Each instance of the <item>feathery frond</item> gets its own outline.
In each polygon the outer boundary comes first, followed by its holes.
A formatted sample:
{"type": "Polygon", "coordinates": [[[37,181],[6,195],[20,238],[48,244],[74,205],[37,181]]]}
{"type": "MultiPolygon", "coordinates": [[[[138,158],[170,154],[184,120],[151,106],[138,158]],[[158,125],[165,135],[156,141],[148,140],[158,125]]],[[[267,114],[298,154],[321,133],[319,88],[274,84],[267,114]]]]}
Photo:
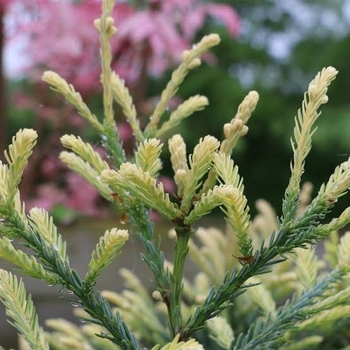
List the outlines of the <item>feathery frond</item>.
{"type": "Polygon", "coordinates": [[[142,171],[137,165],[129,163],[123,163],[118,172],[111,170],[106,170],[102,172],[101,177],[102,182],[106,183],[122,195],[124,192],[132,194],[136,199],[154,209],[166,218],[172,220],[180,216],[181,214],[180,210],[169,200],[169,195],[165,193],[162,183],[156,184],[156,180],[150,176],[150,174],[142,171]]]}
{"type": "Polygon", "coordinates": [[[143,134],[140,127],[140,123],[137,117],[137,112],[128,88],[125,85],[124,80],[119,77],[115,72],[112,72],[111,77],[111,82],[112,92],[113,96],[116,101],[121,107],[131,127],[136,138],[137,142],[141,142],[144,138],[143,134]]]}
{"type": "Polygon", "coordinates": [[[50,85],[51,89],[55,91],[64,97],[66,101],[76,108],[78,113],[86,120],[99,132],[103,132],[103,127],[97,118],[83,101],[80,93],[76,92],[74,86],[70,84],[64,79],[56,73],[52,71],[45,71],[42,77],[42,80],[50,85]]]}
{"type": "Polygon", "coordinates": [[[161,126],[155,133],[155,137],[160,137],[176,126],[180,124],[183,120],[191,115],[195,112],[199,111],[205,108],[209,103],[208,99],[204,96],[196,95],[189,98],[178,106],[175,111],[170,114],[169,120],[165,121],[161,126]]]}
{"type": "MultiPolygon", "coordinates": [[[[7,194],[7,200],[11,202],[13,200],[16,193],[16,190],[21,180],[22,175],[25,168],[28,162],[28,159],[32,153],[33,149],[36,144],[37,136],[37,132],[32,129],[20,129],[12,139],[12,144],[9,145],[8,150],[5,150],[4,154],[6,159],[8,163],[8,172],[7,185],[7,189],[3,192],[7,194]]],[[[7,172],[3,167],[1,176],[5,176],[7,172]]]]}
{"type": "Polygon", "coordinates": [[[158,173],[162,167],[162,163],[160,159],[160,154],[162,150],[163,144],[161,144],[159,140],[155,139],[147,139],[140,144],[135,154],[135,164],[141,169],[145,172],[149,172],[151,177],[157,177],[158,173]]]}
{"type": "Polygon", "coordinates": [[[114,260],[116,256],[120,254],[121,249],[129,237],[127,230],[119,230],[114,228],[110,230],[106,230],[105,234],[100,238],[99,242],[96,247],[92,254],[91,260],[89,264],[89,271],[88,271],[85,279],[91,284],[101,272],[104,269],[114,260]]]}
{"type": "Polygon", "coordinates": [[[49,213],[42,209],[35,207],[30,210],[28,217],[30,225],[33,229],[36,232],[55,250],[63,261],[67,259],[66,247],[66,243],[60,234],[58,234],[57,229],[53,222],[53,218],[49,214],[49,213]]]}
{"type": "Polygon", "coordinates": [[[1,269],[0,272],[0,298],[6,308],[6,314],[13,320],[9,321],[19,332],[22,336],[30,345],[33,350],[48,350],[49,348],[47,343],[45,340],[43,331],[39,325],[38,319],[32,299],[30,294],[27,295],[23,282],[9,272],[1,269]]]}
{"type": "Polygon", "coordinates": [[[61,142],[63,146],[70,149],[88,163],[99,173],[109,168],[108,164],[101,157],[98,152],[95,151],[90,144],[85,142],[79,137],[72,135],[67,134],[61,137],[61,142]]]}
{"type": "Polygon", "coordinates": [[[210,34],[202,38],[200,42],[193,46],[191,50],[184,51],[182,55],[182,62],[178,68],[172,73],[171,79],[168,83],[165,89],[164,89],[147,126],[145,130],[145,136],[149,138],[154,136],[157,131],[160,120],[170,100],[176,93],[181,83],[182,83],[189,71],[197,67],[201,64],[200,55],[219,43],[221,38],[216,34],[210,34]]]}
{"type": "Polygon", "coordinates": [[[59,282],[59,278],[54,274],[50,273],[44,269],[42,265],[36,260],[34,256],[29,255],[18,249],[15,249],[11,242],[8,238],[0,238],[0,257],[5,260],[12,263],[18,267],[20,272],[26,275],[39,279],[44,280],[50,284],[55,284],[59,282]]]}
{"type": "Polygon", "coordinates": [[[100,172],[96,171],[96,169],[89,163],[85,161],[79,156],[72,152],[62,151],[59,157],[61,161],[65,163],[69,168],[84,178],[90,183],[94,186],[101,195],[102,196],[109,201],[113,200],[112,194],[113,192],[108,186],[100,181],[100,172]]]}
{"type": "Polygon", "coordinates": [[[219,142],[215,137],[211,136],[203,137],[195,147],[193,153],[189,158],[189,164],[190,168],[187,172],[187,177],[184,185],[183,196],[181,205],[181,209],[184,213],[188,212],[192,204],[192,200],[198,187],[201,185],[201,181],[203,177],[209,170],[215,153],[219,146],[219,142]]]}

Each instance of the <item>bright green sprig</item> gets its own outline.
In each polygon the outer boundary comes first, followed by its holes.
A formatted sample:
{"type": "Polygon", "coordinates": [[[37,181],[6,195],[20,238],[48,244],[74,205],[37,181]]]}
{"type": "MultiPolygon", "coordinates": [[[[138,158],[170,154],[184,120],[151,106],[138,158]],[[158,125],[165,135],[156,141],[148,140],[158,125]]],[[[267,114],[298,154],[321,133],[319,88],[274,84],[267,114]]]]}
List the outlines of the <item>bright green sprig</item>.
{"type": "Polygon", "coordinates": [[[89,163],[85,161],[79,156],[72,152],[62,151],[59,157],[61,161],[65,163],[69,168],[84,178],[95,187],[102,196],[109,201],[113,200],[112,194],[112,190],[105,184],[100,181],[100,173],[89,163]]]}
{"type": "Polygon", "coordinates": [[[50,284],[57,284],[59,281],[55,274],[50,273],[43,268],[42,264],[38,263],[34,256],[27,254],[20,250],[14,248],[11,242],[8,238],[0,238],[0,257],[5,260],[12,263],[18,267],[20,272],[26,275],[39,279],[44,280],[50,284]]]}
{"type": "Polygon", "coordinates": [[[106,170],[102,172],[101,177],[102,182],[106,183],[122,195],[129,192],[137,199],[141,202],[154,209],[166,218],[172,220],[182,215],[180,211],[170,200],[168,194],[165,194],[162,183],[156,184],[156,180],[147,173],[143,172],[137,165],[129,163],[123,163],[118,172],[111,170],[106,170]]]}
{"type": "Polygon", "coordinates": [[[5,150],[4,154],[6,159],[8,163],[8,172],[2,164],[2,174],[0,174],[3,177],[7,175],[9,176],[5,179],[4,177],[1,182],[2,187],[1,194],[5,195],[8,202],[12,202],[16,194],[16,191],[19,184],[25,168],[28,162],[28,159],[32,153],[33,149],[36,144],[37,136],[37,132],[32,129],[20,129],[12,139],[12,144],[9,145],[8,150],[5,150]]]}
{"type": "Polygon", "coordinates": [[[100,238],[100,240],[92,254],[91,260],[89,264],[89,271],[87,272],[86,279],[91,284],[101,272],[105,268],[114,260],[117,255],[119,255],[123,246],[128,239],[129,236],[127,230],[119,230],[114,228],[110,230],[106,230],[105,234],[100,238]]]}
{"type": "Polygon", "coordinates": [[[160,141],[156,139],[147,139],[140,144],[135,154],[135,163],[142,171],[147,172],[153,177],[157,177],[158,173],[162,167],[162,163],[160,159],[160,154],[162,150],[163,144],[160,144],[160,141]]]}
{"type": "Polygon", "coordinates": [[[102,159],[98,152],[95,151],[90,144],[85,142],[79,137],[72,135],[65,135],[61,137],[61,142],[63,146],[72,150],[85,161],[87,162],[99,173],[109,168],[108,164],[102,159]]]}
{"type": "Polygon", "coordinates": [[[189,162],[190,167],[187,172],[187,176],[184,184],[183,195],[181,206],[181,210],[185,213],[187,213],[191,207],[193,198],[197,189],[200,185],[203,177],[209,170],[215,153],[219,146],[219,141],[215,137],[211,136],[206,136],[200,140],[194,149],[193,153],[194,154],[190,155],[189,162]]]}
{"type": "Polygon", "coordinates": [[[197,67],[201,64],[200,55],[219,43],[221,38],[216,34],[209,34],[211,35],[204,36],[200,42],[193,46],[191,50],[184,51],[182,55],[182,62],[178,68],[172,73],[171,79],[162,93],[159,102],[158,102],[147,126],[145,130],[145,136],[149,138],[154,136],[157,131],[160,120],[170,100],[176,93],[180,85],[183,81],[189,71],[197,67]]]}
{"type": "Polygon", "coordinates": [[[294,137],[291,141],[293,152],[293,161],[291,165],[291,177],[287,188],[285,192],[285,196],[283,204],[283,221],[287,223],[296,215],[296,213],[298,197],[301,178],[304,171],[305,160],[311,149],[311,142],[313,133],[315,132],[314,125],[320,114],[319,109],[321,105],[327,103],[328,99],[327,94],[328,87],[335,78],[338,72],[332,67],[328,67],[319,72],[309,85],[308,90],[305,94],[301,110],[300,108],[295,119],[294,137]]]}
{"type": "Polygon", "coordinates": [[[178,125],[186,118],[191,115],[195,112],[199,111],[205,108],[209,103],[208,99],[204,96],[197,95],[191,97],[178,106],[176,110],[172,112],[168,120],[162,124],[160,128],[155,132],[155,137],[159,137],[163,135],[173,128],[178,125]]]}
{"type": "Polygon", "coordinates": [[[44,332],[40,326],[39,327],[38,318],[30,294],[27,295],[23,282],[18,280],[14,275],[9,272],[4,270],[0,270],[0,298],[6,308],[7,315],[13,320],[8,322],[13,325],[18,330],[21,335],[29,344],[32,350],[48,350],[49,347],[44,337],[44,332]]]}
{"type": "Polygon", "coordinates": [[[41,237],[46,241],[48,245],[52,247],[57,252],[59,256],[63,261],[67,259],[66,246],[66,242],[63,240],[61,235],[57,231],[57,227],[53,224],[53,219],[44,209],[36,208],[36,207],[31,209],[28,216],[30,225],[35,231],[40,233],[41,237]]]}
{"type": "Polygon", "coordinates": [[[42,77],[42,80],[50,85],[51,89],[57,92],[63,96],[67,102],[68,102],[77,109],[78,113],[93,126],[93,128],[99,132],[103,132],[103,127],[97,118],[83,101],[80,93],[76,92],[74,87],[72,84],[68,84],[68,82],[56,73],[52,71],[45,71],[42,77]]]}
{"type": "Polygon", "coordinates": [[[137,142],[141,142],[144,138],[143,134],[140,127],[140,123],[137,118],[137,114],[136,109],[131,96],[128,89],[125,85],[124,80],[119,77],[115,72],[112,72],[111,77],[111,82],[112,92],[113,96],[116,101],[121,107],[132,129],[135,136],[137,142]]]}

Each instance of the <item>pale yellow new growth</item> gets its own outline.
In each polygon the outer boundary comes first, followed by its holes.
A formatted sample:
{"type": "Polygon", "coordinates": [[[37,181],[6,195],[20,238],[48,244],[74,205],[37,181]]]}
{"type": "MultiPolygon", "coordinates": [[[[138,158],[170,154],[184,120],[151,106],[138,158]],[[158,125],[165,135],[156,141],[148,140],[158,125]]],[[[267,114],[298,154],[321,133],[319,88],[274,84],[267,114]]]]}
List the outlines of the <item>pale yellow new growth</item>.
{"type": "Polygon", "coordinates": [[[190,239],[189,244],[189,256],[193,261],[206,275],[210,280],[210,284],[217,285],[221,283],[226,272],[232,269],[232,258],[230,249],[231,247],[226,236],[219,230],[213,227],[207,228],[199,227],[194,235],[194,239],[199,241],[202,247],[198,247],[194,242],[194,240],[190,239]]]}
{"type": "Polygon", "coordinates": [[[111,196],[112,192],[110,188],[105,184],[100,181],[100,172],[96,170],[87,162],[82,159],[82,158],[71,152],[62,151],[59,157],[61,161],[65,163],[70,169],[77,173],[84,178],[95,187],[102,196],[107,200],[112,201],[113,197],[111,196]]]}
{"type": "MultiPolygon", "coordinates": [[[[285,337],[288,342],[288,345],[284,344],[283,349],[284,350],[295,350],[316,349],[320,349],[319,344],[321,344],[324,339],[324,337],[317,335],[308,336],[302,339],[299,339],[290,343],[289,344],[290,339],[288,338],[289,332],[285,333],[285,337]]],[[[343,347],[343,350],[350,350],[348,349],[344,349],[343,347]]]]}
{"type": "Polygon", "coordinates": [[[180,216],[181,212],[179,210],[170,200],[168,194],[165,194],[162,183],[157,184],[155,179],[148,173],[143,172],[137,165],[129,163],[123,163],[118,172],[111,170],[104,170],[101,175],[101,180],[109,185],[116,190],[118,194],[122,195],[126,192],[130,192],[136,199],[157,211],[167,219],[172,220],[180,216]]]}
{"type": "Polygon", "coordinates": [[[181,135],[177,134],[169,139],[168,143],[170,155],[170,158],[174,172],[174,180],[176,184],[178,189],[177,193],[180,198],[182,198],[188,169],[186,149],[186,145],[181,135]]]}
{"type": "MultiPolygon", "coordinates": [[[[87,342],[84,341],[84,337],[77,326],[71,322],[62,318],[58,318],[60,319],[49,319],[45,321],[45,324],[49,327],[53,328],[55,331],[60,333],[65,336],[60,339],[61,341],[63,340],[65,341],[64,345],[68,342],[67,346],[72,345],[73,340],[75,342],[80,341],[78,349],[80,349],[82,345],[84,345],[88,346],[87,342]]],[[[75,343],[76,346],[79,343],[75,343]]]]}
{"type": "Polygon", "coordinates": [[[76,136],[67,134],[61,137],[61,142],[63,146],[72,150],[84,160],[90,164],[98,173],[102,172],[103,170],[110,169],[108,165],[101,157],[92,147],[89,143],[84,142],[81,138],[76,136]]]}
{"type": "MultiPolygon", "coordinates": [[[[260,237],[266,240],[270,238],[272,232],[278,232],[279,226],[276,213],[270,204],[266,201],[262,199],[256,200],[255,206],[258,211],[258,214],[254,218],[251,223],[250,230],[251,235],[256,238],[260,237]]],[[[257,239],[252,238],[259,246],[261,242],[257,242],[257,239]]],[[[257,250],[260,247],[256,246],[257,250]]]]}
{"type": "Polygon", "coordinates": [[[197,189],[201,184],[202,177],[209,171],[214,155],[217,150],[219,146],[219,141],[214,137],[209,135],[201,139],[194,149],[193,153],[189,159],[190,168],[187,172],[187,177],[185,181],[182,201],[181,205],[181,209],[184,213],[188,212],[192,204],[192,200],[194,196],[197,189]]]}
{"type": "MultiPolygon", "coordinates": [[[[227,186],[223,185],[219,186],[215,186],[212,190],[210,190],[206,193],[202,194],[199,200],[195,203],[194,207],[185,219],[185,224],[191,224],[198,220],[199,218],[208,214],[215,208],[222,205],[227,201],[222,198],[227,195],[227,186]]],[[[228,189],[235,191],[240,191],[238,189],[232,188],[232,184],[228,189]]]]}
{"type": "MultiPolygon", "coordinates": [[[[248,131],[248,127],[245,125],[248,121],[252,113],[256,107],[259,97],[258,93],[255,91],[251,91],[245,98],[239,107],[235,117],[231,121],[231,122],[224,125],[224,130],[225,140],[221,141],[220,152],[229,155],[233,152],[232,151],[240,137],[244,136],[248,131]]],[[[209,173],[207,178],[203,186],[201,193],[204,193],[214,186],[217,178],[215,167],[209,173]]]]}
{"type": "Polygon", "coordinates": [[[301,110],[300,108],[295,119],[294,137],[291,142],[294,155],[291,170],[292,171],[290,181],[286,192],[293,194],[298,192],[301,176],[304,171],[305,160],[311,149],[311,139],[315,130],[313,126],[320,114],[318,110],[322,104],[324,104],[328,101],[327,92],[328,87],[335,78],[338,72],[334,67],[327,67],[317,74],[315,78],[309,85],[308,90],[305,94],[301,110]]]}
{"type": "Polygon", "coordinates": [[[322,235],[327,235],[330,233],[328,232],[336,231],[342,228],[347,226],[350,222],[350,206],[343,211],[339,217],[340,218],[336,218],[332,219],[330,223],[317,227],[317,234],[322,235]]]}
{"type": "Polygon", "coordinates": [[[244,188],[243,183],[243,179],[239,176],[238,171],[238,166],[235,166],[234,163],[229,154],[226,154],[220,151],[214,155],[214,169],[218,179],[220,183],[227,185],[231,185],[236,188],[243,193],[244,188]]]}
{"type": "Polygon", "coordinates": [[[335,291],[328,296],[320,300],[316,303],[312,305],[307,309],[307,313],[310,314],[315,314],[322,311],[323,310],[329,310],[338,305],[348,304],[348,301],[350,297],[350,287],[348,286],[349,287],[344,287],[345,289],[339,291],[335,291]]]}
{"type": "Polygon", "coordinates": [[[18,186],[21,180],[22,175],[25,168],[28,162],[28,158],[32,153],[33,149],[36,144],[37,136],[38,136],[36,131],[32,129],[20,129],[12,139],[12,144],[9,145],[8,150],[4,151],[5,158],[8,163],[8,168],[6,169],[3,164],[0,176],[2,176],[1,186],[2,188],[1,193],[6,196],[7,200],[13,201],[18,186]],[[7,179],[2,178],[8,174],[7,179]]]}
{"type": "Polygon", "coordinates": [[[332,324],[337,321],[345,321],[345,319],[350,317],[350,305],[342,305],[340,306],[334,306],[328,310],[321,311],[314,316],[304,321],[300,324],[298,324],[298,328],[306,332],[310,330],[321,329],[328,324],[332,324]]]}
{"type": "Polygon", "coordinates": [[[163,143],[162,145],[159,140],[154,138],[152,139],[148,139],[142,142],[139,146],[135,154],[135,162],[138,167],[145,172],[149,172],[150,176],[155,177],[157,176],[159,171],[162,167],[162,163],[160,159],[160,155],[162,150],[163,143]]]}
{"type": "Polygon", "coordinates": [[[239,104],[238,110],[235,116],[231,121],[231,122],[224,125],[224,130],[225,140],[221,144],[220,152],[221,151],[227,154],[231,154],[232,150],[235,146],[239,138],[245,135],[248,131],[246,124],[251,116],[251,115],[255,109],[259,99],[259,94],[255,91],[251,91],[244,99],[240,105],[239,104]]]}
{"type": "Polygon", "coordinates": [[[91,260],[89,264],[89,270],[86,276],[86,280],[93,282],[103,269],[109,265],[120,252],[121,249],[129,237],[127,230],[120,230],[115,228],[111,228],[113,229],[106,230],[104,235],[100,238],[99,242],[96,247],[92,254],[91,260]]]}
{"type": "Polygon", "coordinates": [[[120,312],[121,316],[134,331],[137,337],[142,337],[150,342],[164,342],[163,334],[167,331],[166,326],[158,317],[157,310],[154,306],[154,302],[147,290],[135,274],[126,269],[121,269],[120,272],[124,279],[127,289],[124,289],[122,293],[118,293],[111,291],[103,291],[102,296],[111,303],[116,306],[116,309],[120,312]]]}
{"type": "Polygon", "coordinates": [[[22,251],[14,248],[9,239],[4,237],[0,239],[0,257],[5,260],[12,263],[20,268],[21,272],[25,274],[39,279],[44,280],[51,284],[52,284],[56,281],[56,277],[52,274],[46,271],[40,263],[38,263],[34,256],[28,255],[22,251]]]}
{"type": "Polygon", "coordinates": [[[204,350],[204,347],[195,340],[193,339],[188,340],[187,342],[182,342],[184,341],[179,342],[179,339],[180,335],[176,335],[174,339],[171,343],[169,343],[161,348],[160,349],[160,345],[157,345],[151,349],[154,350],[204,350]]]}
{"type": "Polygon", "coordinates": [[[112,17],[112,13],[114,5],[114,0],[104,0],[102,3],[102,14],[100,19],[95,20],[94,24],[100,36],[100,52],[102,73],[101,76],[101,80],[103,88],[103,100],[104,114],[106,121],[109,125],[114,125],[114,116],[113,103],[112,84],[111,85],[112,78],[112,72],[111,67],[112,59],[111,48],[109,42],[110,38],[115,34],[117,30],[114,24],[114,20],[112,17]]]}
{"type": "Polygon", "coordinates": [[[0,270],[0,298],[6,308],[6,314],[13,320],[9,322],[14,325],[22,336],[30,345],[32,350],[48,350],[49,347],[44,337],[44,332],[39,325],[37,315],[30,294],[26,295],[26,291],[22,280],[18,280],[16,276],[9,272],[4,270],[0,270]]]}
{"type": "Polygon", "coordinates": [[[66,100],[68,102],[76,108],[78,113],[85,119],[99,132],[103,132],[103,127],[100,123],[95,115],[89,110],[88,106],[84,103],[80,94],[76,92],[74,86],[70,84],[56,73],[52,71],[45,71],[42,77],[42,80],[50,85],[52,89],[62,95],[66,100]]]}
{"type": "Polygon", "coordinates": [[[312,288],[316,282],[317,272],[317,258],[315,255],[315,250],[311,249],[304,249],[300,248],[295,250],[296,258],[296,270],[297,276],[299,281],[305,289],[312,288]]]}
{"type": "Polygon", "coordinates": [[[248,298],[256,303],[259,307],[262,313],[265,317],[269,317],[273,320],[276,316],[276,304],[271,292],[265,285],[266,284],[261,283],[261,279],[256,276],[249,279],[248,283],[260,283],[251,288],[248,288],[246,293],[248,298]]]}
{"type": "Polygon", "coordinates": [[[334,173],[330,176],[329,181],[321,186],[319,193],[319,195],[325,195],[329,200],[336,201],[340,197],[344,195],[349,190],[350,186],[350,160],[342,163],[337,167],[335,169],[334,173]]]}
{"type": "Polygon", "coordinates": [[[234,230],[239,240],[238,243],[240,247],[240,250],[243,255],[251,253],[251,239],[248,234],[250,225],[249,207],[247,205],[247,200],[245,196],[237,189],[231,186],[222,187],[224,190],[221,197],[224,207],[223,211],[226,215],[226,220],[234,230]]]}
{"type": "Polygon", "coordinates": [[[170,116],[168,121],[164,122],[160,128],[155,132],[155,137],[159,137],[161,136],[176,126],[181,123],[182,120],[191,115],[195,112],[201,110],[206,107],[209,103],[208,99],[205,96],[197,95],[191,97],[178,106],[176,110],[172,112],[170,116]]]}
{"type": "Polygon", "coordinates": [[[340,242],[338,248],[338,266],[348,272],[350,271],[350,231],[348,231],[341,237],[340,242]]]}
{"type": "Polygon", "coordinates": [[[162,93],[159,101],[157,104],[152,116],[151,115],[150,121],[145,130],[146,137],[153,137],[158,129],[158,125],[163,114],[170,100],[176,93],[180,85],[190,70],[200,65],[201,62],[199,58],[201,54],[216,45],[220,42],[220,37],[216,34],[209,34],[211,35],[204,36],[200,42],[193,46],[192,50],[187,50],[183,52],[182,57],[182,62],[178,68],[172,73],[171,79],[162,93]]]}
{"type": "Polygon", "coordinates": [[[175,174],[178,170],[182,169],[187,171],[188,167],[187,162],[186,145],[181,135],[177,134],[170,138],[168,142],[170,154],[170,158],[174,172],[175,174]]]}
{"type": "Polygon", "coordinates": [[[2,161],[0,161],[0,198],[1,202],[5,202],[8,197],[9,193],[8,183],[9,175],[9,169],[7,165],[2,163],[2,161]]]}
{"type": "Polygon", "coordinates": [[[226,318],[219,316],[217,316],[207,321],[206,324],[207,327],[209,332],[209,337],[215,340],[216,343],[222,348],[228,350],[230,349],[230,346],[234,338],[234,334],[233,331],[226,318]]]}
{"type": "Polygon", "coordinates": [[[297,216],[299,216],[306,211],[310,203],[312,198],[312,194],[313,186],[311,182],[306,182],[302,185],[301,190],[299,196],[299,204],[297,212],[297,216]]]}
{"type": "Polygon", "coordinates": [[[112,72],[111,77],[111,82],[112,92],[113,96],[116,101],[121,107],[132,129],[136,139],[136,141],[140,142],[144,139],[143,134],[140,128],[140,124],[137,118],[137,114],[136,109],[131,96],[128,89],[125,85],[124,80],[119,77],[115,72],[112,72]]]}
{"type": "Polygon", "coordinates": [[[62,260],[66,260],[66,242],[62,238],[62,236],[58,234],[57,229],[53,222],[53,218],[43,209],[35,207],[29,211],[28,217],[30,225],[53,249],[57,251],[62,260]]]}

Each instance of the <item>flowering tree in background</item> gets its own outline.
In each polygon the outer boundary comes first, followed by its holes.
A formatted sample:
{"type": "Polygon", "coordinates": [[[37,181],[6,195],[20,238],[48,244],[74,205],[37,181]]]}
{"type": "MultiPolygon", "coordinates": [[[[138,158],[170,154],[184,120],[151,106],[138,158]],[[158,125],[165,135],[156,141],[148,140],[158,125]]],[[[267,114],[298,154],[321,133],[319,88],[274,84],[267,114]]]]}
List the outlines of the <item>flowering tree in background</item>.
{"type": "MultiPolygon", "coordinates": [[[[71,83],[81,92],[85,101],[89,101],[100,92],[99,38],[91,24],[100,15],[100,0],[67,1],[40,0],[32,1],[3,1],[1,3],[4,12],[11,13],[16,27],[10,39],[24,41],[23,52],[27,59],[21,73],[30,81],[32,88],[30,94],[27,90],[17,102],[27,108],[34,109],[38,117],[35,128],[41,130],[51,126],[52,131],[42,142],[41,151],[35,155],[36,161],[28,170],[22,190],[28,197],[33,196],[33,180],[40,178],[42,182],[35,187],[35,197],[30,206],[38,205],[49,210],[59,204],[77,211],[93,214],[98,213],[99,203],[97,193],[79,178],[66,176],[64,168],[57,161],[58,136],[67,131],[83,127],[75,116],[74,111],[61,102],[40,85],[40,77],[45,69],[54,70],[71,83]]],[[[139,115],[147,115],[147,101],[150,97],[147,92],[148,77],[159,78],[170,68],[179,62],[183,50],[191,47],[195,35],[205,25],[207,18],[212,18],[227,29],[233,39],[239,32],[239,18],[234,9],[228,5],[211,3],[200,0],[146,0],[142,1],[117,1],[114,12],[114,17],[118,32],[112,42],[112,67],[126,82],[132,92],[139,115]]],[[[127,146],[127,138],[132,137],[126,124],[120,126],[121,135],[127,146]]],[[[207,56],[208,63],[214,63],[215,57],[207,56]]]]}

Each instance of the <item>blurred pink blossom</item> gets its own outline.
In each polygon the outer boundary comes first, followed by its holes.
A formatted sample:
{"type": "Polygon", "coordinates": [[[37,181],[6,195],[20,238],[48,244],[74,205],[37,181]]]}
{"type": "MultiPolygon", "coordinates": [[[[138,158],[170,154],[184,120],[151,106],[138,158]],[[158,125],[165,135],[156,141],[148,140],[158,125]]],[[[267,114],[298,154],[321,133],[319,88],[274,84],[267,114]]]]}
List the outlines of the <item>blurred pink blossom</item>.
{"type": "MultiPolygon", "coordinates": [[[[190,47],[197,31],[203,26],[207,17],[211,17],[225,26],[232,37],[237,36],[239,29],[239,17],[230,5],[207,3],[202,0],[150,0],[144,2],[144,8],[140,9],[134,8],[126,1],[117,1],[113,15],[118,29],[117,35],[112,39],[113,69],[130,83],[136,83],[145,67],[148,74],[158,77],[171,66],[179,62],[183,50],[190,47]]],[[[58,72],[71,83],[83,94],[100,90],[99,77],[100,73],[99,50],[99,37],[93,25],[93,20],[100,16],[100,1],[92,0],[86,0],[78,2],[45,0],[36,1],[29,9],[32,19],[23,24],[18,34],[18,39],[26,38],[28,61],[26,71],[33,80],[39,79],[43,70],[48,68],[58,72]]],[[[28,6],[29,1],[21,1],[28,6]]],[[[12,3],[22,3],[16,0],[12,3]]]]}

